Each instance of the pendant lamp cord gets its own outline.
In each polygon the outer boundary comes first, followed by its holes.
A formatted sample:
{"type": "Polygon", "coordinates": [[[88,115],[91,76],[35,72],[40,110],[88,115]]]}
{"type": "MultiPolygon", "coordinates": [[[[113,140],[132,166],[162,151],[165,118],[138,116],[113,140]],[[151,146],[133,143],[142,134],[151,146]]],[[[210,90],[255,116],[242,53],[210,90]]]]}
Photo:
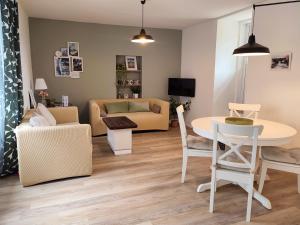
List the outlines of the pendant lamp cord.
{"type": "Polygon", "coordinates": [[[142,0],[141,2],[142,6],[142,30],[144,27],[144,5],[146,2],[146,0],[142,0]]]}
{"type": "Polygon", "coordinates": [[[255,21],[255,7],[257,6],[253,5],[252,18],[252,22],[251,33],[253,36],[255,21]]]}

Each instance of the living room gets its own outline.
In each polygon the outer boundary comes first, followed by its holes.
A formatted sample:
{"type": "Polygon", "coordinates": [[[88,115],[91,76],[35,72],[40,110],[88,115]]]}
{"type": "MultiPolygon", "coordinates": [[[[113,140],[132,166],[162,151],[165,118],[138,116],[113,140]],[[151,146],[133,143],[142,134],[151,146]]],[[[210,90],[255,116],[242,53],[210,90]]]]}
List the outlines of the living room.
{"type": "Polygon", "coordinates": [[[299,1],[224,0],[220,1],[140,0],[108,1],[50,0],[6,0],[0,2],[2,19],[0,97],[1,114],[0,189],[0,224],[128,224],[132,225],[181,224],[270,224],[300,224],[300,141],[299,98],[300,44],[299,1]],[[240,161],[230,158],[230,153],[240,161]],[[233,133],[237,138],[230,138],[233,133]]]}

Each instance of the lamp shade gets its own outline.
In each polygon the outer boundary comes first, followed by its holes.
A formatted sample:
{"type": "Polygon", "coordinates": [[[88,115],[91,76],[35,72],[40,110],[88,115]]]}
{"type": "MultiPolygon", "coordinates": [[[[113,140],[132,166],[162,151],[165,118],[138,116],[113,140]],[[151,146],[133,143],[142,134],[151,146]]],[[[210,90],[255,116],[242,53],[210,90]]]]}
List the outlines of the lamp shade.
{"type": "Polygon", "coordinates": [[[156,41],[151,37],[153,36],[146,34],[146,33],[145,29],[142,28],[140,32],[140,34],[134,36],[132,40],[131,41],[131,42],[144,44],[147,43],[151,43],[156,41]]]}
{"type": "Polygon", "coordinates": [[[45,80],[42,78],[37,78],[35,84],[35,90],[46,90],[47,88],[47,86],[45,80]]]}
{"type": "Polygon", "coordinates": [[[234,50],[233,55],[240,56],[261,56],[270,54],[270,52],[269,48],[266,47],[255,42],[255,35],[251,34],[249,37],[248,43],[234,50]]]}

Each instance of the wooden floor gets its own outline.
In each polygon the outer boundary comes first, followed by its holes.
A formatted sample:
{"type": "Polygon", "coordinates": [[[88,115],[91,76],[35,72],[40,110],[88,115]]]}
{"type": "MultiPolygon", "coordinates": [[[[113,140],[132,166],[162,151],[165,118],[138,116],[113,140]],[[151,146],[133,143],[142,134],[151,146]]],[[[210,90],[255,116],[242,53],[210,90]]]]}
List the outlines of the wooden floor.
{"type": "MultiPolygon", "coordinates": [[[[170,225],[243,224],[245,219],[247,194],[235,185],[228,185],[219,189],[216,195],[216,211],[213,215],[208,212],[209,200],[209,192],[197,193],[196,188],[199,183],[206,182],[210,180],[209,159],[194,158],[190,160],[186,184],[180,184],[181,166],[181,145],[178,128],[165,132],[155,132],[134,134],[133,143],[133,154],[124,156],[114,156],[108,146],[105,137],[94,138],[93,176],[89,177],[70,179],[23,188],[20,184],[16,175],[0,180],[0,224],[23,225],[38,225],[42,224],[57,225],[66,224],[79,225],[84,224],[119,225],[170,225]]],[[[280,224],[285,225],[300,224],[300,197],[296,189],[296,175],[272,171],[270,173],[271,180],[265,183],[264,193],[272,201],[273,210],[268,210],[262,207],[257,201],[253,201],[252,224],[280,224]]]]}

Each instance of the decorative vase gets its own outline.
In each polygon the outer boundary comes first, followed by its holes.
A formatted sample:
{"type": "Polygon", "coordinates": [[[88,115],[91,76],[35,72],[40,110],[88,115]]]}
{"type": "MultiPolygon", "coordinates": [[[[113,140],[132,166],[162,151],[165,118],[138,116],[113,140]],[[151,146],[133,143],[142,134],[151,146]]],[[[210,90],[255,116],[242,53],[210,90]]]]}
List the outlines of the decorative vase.
{"type": "Polygon", "coordinates": [[[171,127],[173,128],[177,128],[179,125],[179,123],[177,119],[172,119],[171,122],[171,127]]]}
{"type": "Polygon", "coordinates": [[[137,93],[133,93],[133,97],[136,99],[139,98],[139,94],[137,93]]]}

